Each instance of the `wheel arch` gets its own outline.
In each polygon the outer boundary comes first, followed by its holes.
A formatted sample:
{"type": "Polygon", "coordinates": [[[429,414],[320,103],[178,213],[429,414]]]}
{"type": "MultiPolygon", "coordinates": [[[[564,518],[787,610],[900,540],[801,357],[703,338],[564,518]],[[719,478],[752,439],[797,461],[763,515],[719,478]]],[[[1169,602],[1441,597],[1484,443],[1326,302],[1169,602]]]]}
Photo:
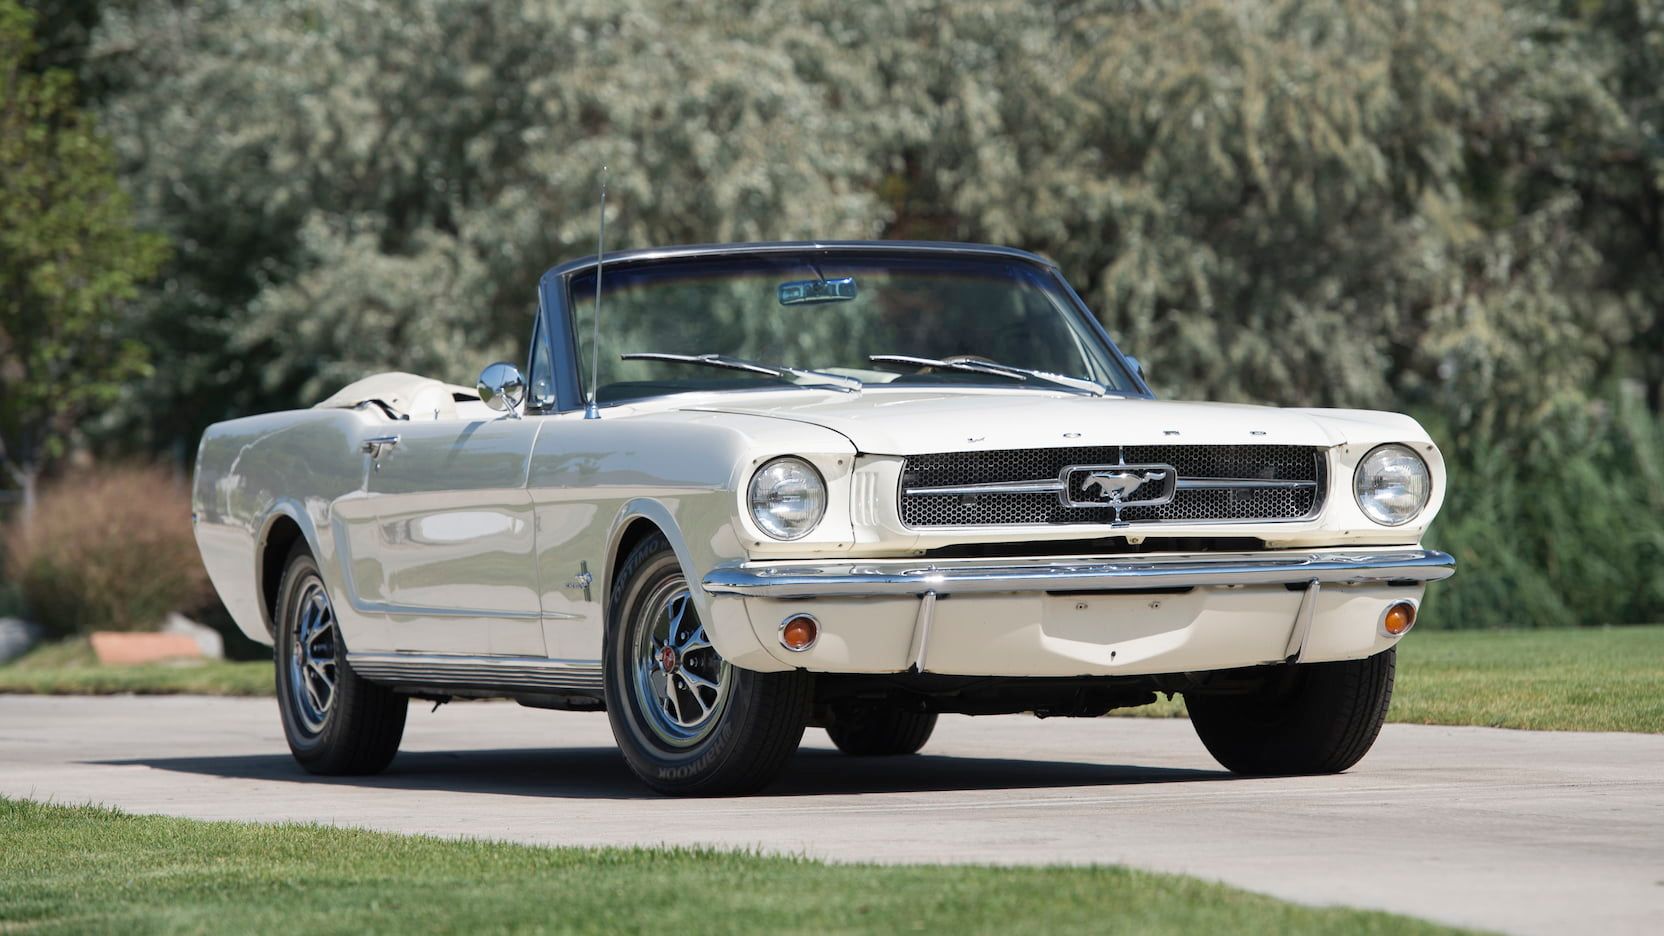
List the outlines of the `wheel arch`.
{"type": "MultiPolygon", "coordinates": [[[[609,619],[611,611],[611,595],[615,582],[615,572],[632,550],[643,541],[656,533],[664,535],[689,581],[697,582],[699,577],[679,527],[669,509],[659,501],[649,498],[638,498],[623,504],[608,535],[605,564],[600,583],[600,597],[604,619],[609,619]]],[[[702,589],[695,589],[696,604],[702,597],[702,589]]]]}
{"type": "Polygon", "coordinates": [[[268,635],[275,635],[275,606],[287,558],[297,542],[304,542],[315,558],[319,556],[318,545],[304,514],[285,502],[275,506],[267,517],[258,541],[256,572],[256,578],[262,616],[268,635]]]}
{"type": "Polygon", "coordinates": [[[614,582],[613,573],[623,559],[642,542],[656,533],[662,534],[664,531],[657,522],[642,515],[636,515],[628,520],[618,534],[616,540],[609,548],[606,564],[606,574],[603,585],[604,604],[608,603],[614,582]]]}
{"type": "Polygon", "coordinates": [[[774,659],[758,640],[742,608],[731,602],[723,615],[718,613],[712,598],[702,587],[703,574],[671,510],[660,501],[650,498],[636,498],[621,506],[608,535],[605,568],[599,578],[602,627],[610,626],[615,571],[638,544],[656,532],[665,536],[689,584],[696,609],[722,656],[730,662],[743,668],[767,672],[791,668],[774,659]]]}

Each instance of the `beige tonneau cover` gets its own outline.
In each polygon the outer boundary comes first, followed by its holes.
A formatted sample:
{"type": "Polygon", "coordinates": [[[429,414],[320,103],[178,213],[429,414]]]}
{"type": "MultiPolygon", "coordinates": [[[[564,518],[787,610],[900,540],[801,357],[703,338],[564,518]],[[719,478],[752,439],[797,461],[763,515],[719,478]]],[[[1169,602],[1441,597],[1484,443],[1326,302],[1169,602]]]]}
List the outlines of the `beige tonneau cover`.
{"type": "Polygon", "coordinates": [[[318,404],[314,408],[356,408],[370,403],[377,404],[395,418],[422,420],[451,418],[457,415],[458,397],[467,402],[478,401],[475,390],[404,372],[386,372],[373,375],[350,384],[318,404]]]}

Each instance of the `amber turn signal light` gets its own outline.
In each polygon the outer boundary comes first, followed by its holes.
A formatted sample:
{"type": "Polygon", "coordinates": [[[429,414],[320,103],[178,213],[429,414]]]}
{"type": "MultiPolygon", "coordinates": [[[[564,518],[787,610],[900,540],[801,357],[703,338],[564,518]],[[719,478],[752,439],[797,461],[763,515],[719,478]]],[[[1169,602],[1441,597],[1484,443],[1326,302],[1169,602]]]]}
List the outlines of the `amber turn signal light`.
{"type": "Polygon", "coordinates": [[[1416,615],[1415,605],[1409,602],[1398,602],[1389,607],[1383,619],[1383,628],[1388,635],[1396,637],[1408,632],[1414,626],[1416,615]]]}
{"type": "Polygon", "coordinates": [[[779,640],[786,649],[793,652],[802,652],[811,648],[818,639],[819,628],[817,619],[808,614],[801,613],[788,616],[781,624],[779,630],[779,640]]]}

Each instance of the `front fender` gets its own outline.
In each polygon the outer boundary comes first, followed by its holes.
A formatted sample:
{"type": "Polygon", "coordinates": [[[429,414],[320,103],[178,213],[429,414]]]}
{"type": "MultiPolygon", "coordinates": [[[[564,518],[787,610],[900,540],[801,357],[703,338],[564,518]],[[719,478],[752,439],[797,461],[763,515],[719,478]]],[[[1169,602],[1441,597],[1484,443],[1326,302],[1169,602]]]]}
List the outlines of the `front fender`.
{"type": "MultiPolygon", "coordinates": [[[[790,670],[789,666],[780,662],[761,645],[741,602],[715,602],[700,585],[704,571],[714,567],[717,558],[708,545],[701,551],[691,546],[676,516],[677,512],[657,499],[643,497],[626,501],[613,520],[607,536],[607,565],[600,596],[603,623],[610,621],[614,572],[624,559],[622,547],[626,535],[639,522],[651,523],[666,537],[687,581],[695,607],[717,652],[731,664],[744,669],[765,672],[790,670]]],[[[725,498],[713,505],[721,510],[718,516],[698,518],[700,525],[725,524],[730,520],[725,498]]],[[[690,506],[686,498],[676,506],[685,512],[690,506]]],[[[712,512],[711,507],[694,507],[696,513],[712,512]]]]}

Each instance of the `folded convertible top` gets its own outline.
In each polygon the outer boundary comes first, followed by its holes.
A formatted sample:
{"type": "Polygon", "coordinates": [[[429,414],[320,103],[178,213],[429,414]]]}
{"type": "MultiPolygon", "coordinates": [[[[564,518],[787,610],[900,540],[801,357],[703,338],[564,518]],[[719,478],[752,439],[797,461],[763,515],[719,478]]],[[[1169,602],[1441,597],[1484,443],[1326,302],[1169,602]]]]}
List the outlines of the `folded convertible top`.
{"type": "Polygon", "coordinates": [[[355,408],[369,404],[376,404],[395,419],[440,419],[456,416],[456,403],[479,401],[478,393],[467,388],[412,374],[400,372],[384,372],[353,382],[318,404],[314,408],[355,408]]]}

